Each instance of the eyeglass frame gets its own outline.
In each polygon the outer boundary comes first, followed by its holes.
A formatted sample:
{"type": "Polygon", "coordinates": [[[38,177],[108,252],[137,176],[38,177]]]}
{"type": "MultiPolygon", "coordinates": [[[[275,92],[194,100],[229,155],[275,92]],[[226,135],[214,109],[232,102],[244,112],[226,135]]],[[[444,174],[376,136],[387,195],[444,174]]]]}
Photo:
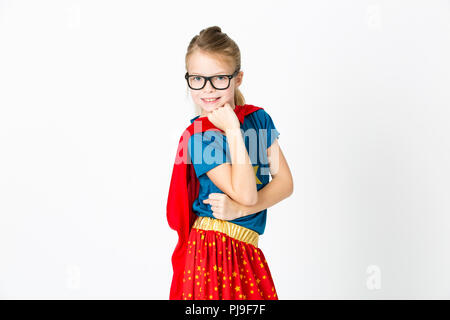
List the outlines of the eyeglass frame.
{"type": "Polygon", "coordinates": [[[231,75],[217,75],[206,77],[208,76],[194,75],[189,75],[188,71],[187,73],[186,71],[185,78],[190,89],[195,90],[199,90],[203,89],[206,85],[207,82],[209,81],[212,87],[217,90],[225,90],[229,88],[231,81],[232,78],[236,76],[239,72],[239,70],[237,70],[231,75]],[[229,80],[228,84],[226,88],[222,88],[220,89],[215,87],[211,79],[219,76],[227,77],[229,80]],[[189,77],[191,76],[195,76],[200,77],[204,79],[204,85],[200,88],[192,88],[189,83],[189,77]]]}

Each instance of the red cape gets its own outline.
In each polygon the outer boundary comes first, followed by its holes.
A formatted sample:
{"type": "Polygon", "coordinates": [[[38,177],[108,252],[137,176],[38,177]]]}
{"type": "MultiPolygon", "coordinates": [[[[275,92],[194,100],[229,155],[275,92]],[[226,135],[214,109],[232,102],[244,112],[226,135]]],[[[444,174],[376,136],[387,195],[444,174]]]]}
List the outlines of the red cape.
{"type": "MultiPolygon", "coordinates": [[[[196,217],[192,207],[194,200],[198,198],[199,188],[199,182],[190,159],[188,151],[188,143],[189,139],[193,134],[210,130],[224,132],[212,124],[207,117],[197,118],[183,133],[180,139],[173,168],[166,207],[167,213],[167,219],[170,227],[178,232],[179,240],[172,256],[173,276],[170,292],[170,300],[182,300],[182,280],[186,253],[187,243],[191,227],[196,217]]],[[[244,122],[245,116],[262,108],[246,104],[244,105],[237,105],[234,110],[241,124],[244,122]]]]}

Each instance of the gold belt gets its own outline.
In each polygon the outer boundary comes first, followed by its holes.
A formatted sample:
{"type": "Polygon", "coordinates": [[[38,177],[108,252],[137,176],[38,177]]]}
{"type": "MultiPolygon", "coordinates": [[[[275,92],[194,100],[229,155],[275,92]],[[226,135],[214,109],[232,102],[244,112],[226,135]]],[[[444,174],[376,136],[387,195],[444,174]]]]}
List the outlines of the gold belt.
{"type": "Polygon", "coordinates": [[[211,230],[221,232],[237,240],[245,242],[251,244],[257,248],[258,244],[259,234],[255,231],[233,223],[223,220],[216,219],[208,217],[203,217],[199,216],[195,221],[192,227],[193,228],[204,230],[211,230]]]}

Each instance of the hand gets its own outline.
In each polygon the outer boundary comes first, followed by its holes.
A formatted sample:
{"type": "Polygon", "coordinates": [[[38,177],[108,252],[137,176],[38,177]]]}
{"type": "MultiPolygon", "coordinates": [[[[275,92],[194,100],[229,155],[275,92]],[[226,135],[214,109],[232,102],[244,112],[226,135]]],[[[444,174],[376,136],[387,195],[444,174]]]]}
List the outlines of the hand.
{"type": "Polygon", "coordinates": [[[236,114],[229,103],[225,103],[222,107],[219,107],[208,113],[207,116],[210,122],[214,124],[218,128],[223,131],[230,129],[236,129],[234,128],[240,129],[240,124],[236,114]]]}
{"type": "Polygon", "coordinates": [[[203,200],[203,203],[210,204],[213,212],[213,216],[218,219],[225,220],[233,220],[237,218],[242,217],[243,215],[240,204],[232,199],[227,195],[223,193],[210,193],[208,199],[203,200]]]}

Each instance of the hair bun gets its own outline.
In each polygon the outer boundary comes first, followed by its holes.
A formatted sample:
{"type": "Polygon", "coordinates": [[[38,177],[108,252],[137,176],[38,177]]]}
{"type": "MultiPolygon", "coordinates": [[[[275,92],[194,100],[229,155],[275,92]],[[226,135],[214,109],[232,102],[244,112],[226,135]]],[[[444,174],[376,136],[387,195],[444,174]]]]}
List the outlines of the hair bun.
{"type": "Polygon", "coordinates": [[[207,28],[206,28],[202,30],[201,30],[200,34],[205,33],[216,32],[220,33],[222,32],[220,27],[218,26],[212,26],[207,28]]]}

